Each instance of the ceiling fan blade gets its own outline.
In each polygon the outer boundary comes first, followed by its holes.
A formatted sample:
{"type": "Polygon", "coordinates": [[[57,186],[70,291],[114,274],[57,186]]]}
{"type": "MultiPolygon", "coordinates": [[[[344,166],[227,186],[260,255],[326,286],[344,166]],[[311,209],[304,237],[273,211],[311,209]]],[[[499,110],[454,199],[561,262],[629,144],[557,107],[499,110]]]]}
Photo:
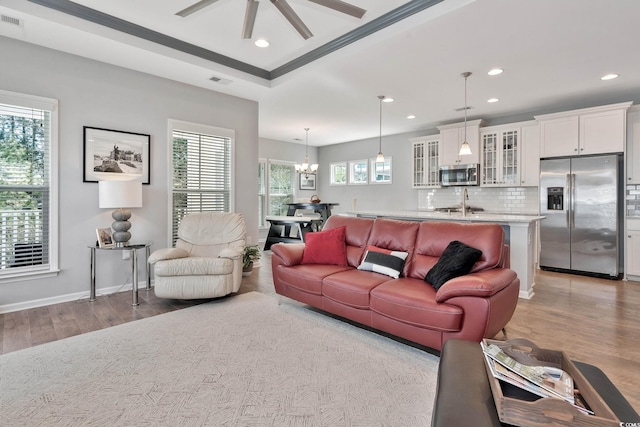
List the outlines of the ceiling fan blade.
{"type": "Polygon", "coordinates": [[[366,12],[366,10],[360,8],[354,5],[345,2],[340,0],[308,0],[315,3],[332,9],[349,15],[361,19],[366,12]]]}
{"type": "Polygon", "coordinates": [[[255,0],[247,0],[247,5],[243,27],[242,34],[242,39],[251,39],[254,25],[259,4],[259,2],[255,0]]]}
{"type": "Polygon", "coordinates": [[[305,40],[314,36],[311,32],[287,2],[286,0],[271,0],[271,1],[281,13],[299,33],[305,40]]]}
{"type": "Polygon", "coordinates": [[[174,14],[183,17],[189,16],[191,14],[219,0],[201,0],[196,3],[174,14]]]}

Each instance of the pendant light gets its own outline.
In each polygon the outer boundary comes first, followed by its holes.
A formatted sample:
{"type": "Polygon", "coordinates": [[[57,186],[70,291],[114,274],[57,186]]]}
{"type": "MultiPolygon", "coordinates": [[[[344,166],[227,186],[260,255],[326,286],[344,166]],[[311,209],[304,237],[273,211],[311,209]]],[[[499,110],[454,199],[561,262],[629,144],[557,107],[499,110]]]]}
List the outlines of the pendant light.
{"type": "Polygon", "coordinates": [[[305,128],[306,135],[305,144],[305,158],[303,164],[295,164],[295,170],[299,173],[304,174],[308,179],[308,175],[317,171],[319,164],[309,164],[308,147],[308,132],[310,128],[305,128]]]}
{"type": "Polygon", "coordinates": [[[376,158],[376,163],[384,163],[385,160],[384,157],[381,146],[382,144],[382,103],[385,98],[384,94],[380,96],[378,96],[379,102],[379,151],[376,158]]]}
{"type": "Polygon", "coordinates": [[[472,154],[470,146],[467,140],[467,108],[468,110],[467,101],[467,78],[473,73],[469,72],[465,72],[460,75],[464,78],[465,82],[464,91],[465,96],[464,111],[464,139],[459,151],[459,156],[466,155],[470,155],[472,154]]]}

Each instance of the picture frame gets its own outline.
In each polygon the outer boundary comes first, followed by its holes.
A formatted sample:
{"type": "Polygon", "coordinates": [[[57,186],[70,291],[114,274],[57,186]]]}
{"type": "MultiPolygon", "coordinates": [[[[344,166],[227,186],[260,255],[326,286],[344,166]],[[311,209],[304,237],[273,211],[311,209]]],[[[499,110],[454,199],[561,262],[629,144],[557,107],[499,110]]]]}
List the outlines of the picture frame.
{"type": "Polygon", "coordinates": [[[85,126],[83,126],[83,182],[97,182],[101,180],[138,180],[146,185],[150,184],[150,134],[145,134],[85,126]]]}
{"type": "Polygon", "coordinates": [[[107,248],[114,247],[115,243],[113,239],[112,234],[111,228],[97,228],[96,230],[98,245],[101,248],[107,248]]]}
{"type": "Polygon", "coordinates": [[[317,178],[315,173],[303,174],[305,173],[300,173],[299,176],[299,189],[302,190],[316,190],[316,182],[317,178]]]}

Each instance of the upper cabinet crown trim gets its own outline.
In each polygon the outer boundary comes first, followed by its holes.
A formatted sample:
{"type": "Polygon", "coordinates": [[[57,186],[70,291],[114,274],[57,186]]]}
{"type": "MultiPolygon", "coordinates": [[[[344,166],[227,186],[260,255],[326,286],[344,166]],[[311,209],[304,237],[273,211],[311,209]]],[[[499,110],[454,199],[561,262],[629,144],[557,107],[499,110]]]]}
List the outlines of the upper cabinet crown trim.
{"type": "Polygon", "coordinates": [[[564,111],[560,112],[533,116],[538,121],[565,117],[585,114],[601,112],[617,109],[626,109],[630,108],[633,102],[624,102],[622,103],[612,104],[600,106],[581,109],[576,110],[564,111]]]}
{"type": "MultiPolygon", "coordinates": [[[[464,127],[465,123],[463,122],[458,122],[460,123],[455,123],[438,126],[437,125],[437,129],[441,131],[444,130],[456,128],[464,127]]],[[[467,122],[467,126],[470,127],[476,126],[480,126],[484,123],[484,119],[478,119],[476,120],[468,120],[467,122]]]]}

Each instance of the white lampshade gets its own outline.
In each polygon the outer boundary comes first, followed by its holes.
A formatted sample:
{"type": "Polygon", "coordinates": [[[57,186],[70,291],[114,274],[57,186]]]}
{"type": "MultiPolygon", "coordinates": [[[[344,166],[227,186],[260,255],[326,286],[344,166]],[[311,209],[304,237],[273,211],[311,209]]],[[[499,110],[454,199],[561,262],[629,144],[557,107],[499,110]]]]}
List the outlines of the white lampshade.
{"type": "Polygon", "coordinates": [[[133,208],[142,207],[142,183],[139,181],[99,181],[99,208],[133,208]]]}

